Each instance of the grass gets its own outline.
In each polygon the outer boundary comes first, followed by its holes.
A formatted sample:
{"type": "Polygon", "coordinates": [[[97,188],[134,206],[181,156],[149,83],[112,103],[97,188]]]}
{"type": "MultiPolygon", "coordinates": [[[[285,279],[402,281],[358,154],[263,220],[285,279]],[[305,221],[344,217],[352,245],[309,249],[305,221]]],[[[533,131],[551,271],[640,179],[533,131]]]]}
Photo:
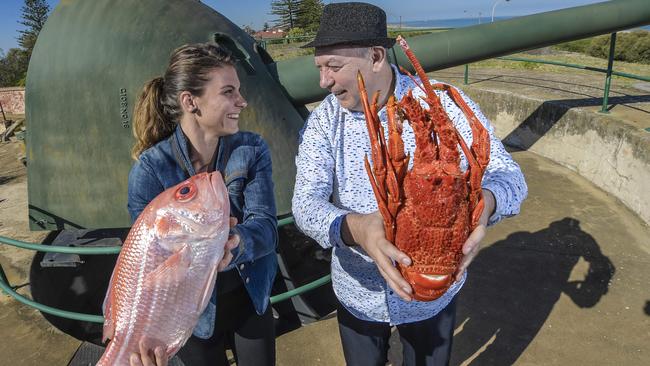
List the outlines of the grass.
{"type": "Polygon", "coordinates": [[[307,43],[308,42],[295,42],[297,43],[281,44],[267,44],[266,51],[271,55],[274,60],[278,61],[290,59],[306,55],[314,55],[314,49],[310,48],[304,49],[299,47],[307,43]]]}
{"type": "MultiPolygon", "coordinates": [[[[578,53],[565,51],[559,51],[551,49],[547,49],[541,54],[532,54],[528,52],[517,53],[509,56],[516,57],[552,61],[586,66],[604,69],[607,69],[607,60],[602,59],[578,53]]],[[[526,70],[535,70],[541,72],[564,73],[586,73],[594,75],[594,71],[581,70],[559,66],[542,64],[530,62],[514,61],[509,61],[494,59],[490,59],[473,63],[469,66],[475,66],[483,68],[526,70]]],[[[645,64],[631,63],[620,61],[615,61],[613,65],[613,70],[650,78],[650,65],[645,64]]],[[[632,79],[616,76],[612,77],[625,84],[633,84],[641,81],[632,79]]]]}

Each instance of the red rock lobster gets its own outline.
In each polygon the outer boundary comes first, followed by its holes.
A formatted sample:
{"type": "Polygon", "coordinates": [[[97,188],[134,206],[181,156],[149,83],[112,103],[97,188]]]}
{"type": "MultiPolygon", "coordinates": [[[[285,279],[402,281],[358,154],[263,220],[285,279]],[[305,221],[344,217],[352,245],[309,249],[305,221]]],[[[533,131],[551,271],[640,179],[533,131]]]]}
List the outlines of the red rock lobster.
{"type": "Polygon", "coordinates": [[[481,185],[483,174],[489,162],[490,148],[489,134],[455,87],[441,83],[431,84],[420,64],[404,39],[398,35],[397,41],[414,67],[421,83],[408,74],[424,91],[426,96],[422,98],[429,107],[424,109],[411,90],[399,102],[391,95],[387,101],[388,144],[377,112],[378,92],[370,104],[361,73],[357,78],[371,143],[373,168],[365,156],[365,166],[384,221],[386,238],[412,259],[412,266],[397,265],[402,275],[413,288],[414,300],[430,301],[442,296],[451,285],[462,256],[462,247],[471,231],[476,227],[484,207],[481,185]],[[456,129],[442,105],[436,90],[445,92],[461,110],[469,122],[472,133],[471,149],[456,129]],[[416,144],[412,169],[408,170],[410,156],[405,155],[402,137],[402,120],[407,120],[413,129],[416,144]],[[459,145],[468,162],[468,170],[461,171],[459,145]]]}

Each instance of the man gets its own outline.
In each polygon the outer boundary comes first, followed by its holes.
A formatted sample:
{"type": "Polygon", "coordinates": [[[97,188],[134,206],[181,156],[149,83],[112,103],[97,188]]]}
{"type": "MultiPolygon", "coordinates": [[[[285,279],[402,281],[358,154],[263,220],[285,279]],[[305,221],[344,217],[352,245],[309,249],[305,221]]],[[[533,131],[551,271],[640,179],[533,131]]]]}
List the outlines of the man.
{"type": "MultiPolygon", "coordinates": [[[[502,218],[516,214],[527,193],[527,189],[521,170],[494,135],[492,127],[474,103],[464,98],[490,133],[491,152],[490,159],[482,184],[485,207],[479,225],[470,235],[463,247],[464,256],[456,274],[456,281],[442,297],[430,302],[412,301],[412,289],[394,266],[395,262],[410,266],[410,258],[386,240],[382,220],[363,162],[364,157],[370,154],[370,144],[356,79],[357,71],[362,72],[369,95],[379,90],[380,119],[386,131],[386,101],[393,93],[399,100],[412,88],[417,99],[423,93],[408,76],[402,75],[387,61],[387,49],[393,46],[395,40],[387,37],[386,14],[376,6],[362,3],[337,3],[325,6],[316,39],[304,47],[315,47],[315,63],[320,73],[320,86],[331,92],[309,117],[304,127],[296,160],[297,174],[293,200],[293,211],[297,226],[324,247],[333,247],[332,264],[332,283],[340,304],[337,314],[344,353],[347,365],[384,365],[387,361],[388,342],[391,326],[396,325],[403,345],[404,365],[443,365],[449,362],[455,318],[455,297],[466,279],[465,270],[476,254],[488,224],[494,224],[502,218]]],[[[471,131],[465,116],[444,93],[438,93],[445,109],[461,135],[467,140],[471,138],[471,131]]],[[[412,156],[415,148],[412,129],[405,123],[404,130],[405,151],[412,156]]],[[[463,155],[461,166],[466,170],[467,162],[463,155]]]]}

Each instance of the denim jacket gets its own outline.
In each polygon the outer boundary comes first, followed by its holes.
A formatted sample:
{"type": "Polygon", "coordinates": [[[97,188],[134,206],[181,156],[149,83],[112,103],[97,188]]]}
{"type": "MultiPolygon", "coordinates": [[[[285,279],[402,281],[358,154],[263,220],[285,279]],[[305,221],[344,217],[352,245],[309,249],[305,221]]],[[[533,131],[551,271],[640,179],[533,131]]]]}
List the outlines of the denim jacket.
{"type": "MultiPolygon", "coordinates": [[[[278,239],[276,212],[273,189],[271,156],[267,145],[259,135],[247,131],[220,138],[214,170],[220,171],[223,175],[230,199],[231,216],[236,217],[239,223],[231,230],[239,235],[241,240],[239,246],[233,250],[234,259],[226,270],[235,268],[240,275],[257,313],[261,315],[266,311],[272,286],[277,268],[276,248],[278,239]]],[[[195,172],[190,162],[187,141],[179,125],[172,136],[159,142],[142,153],[131,169],[128,181],[128,209],[133,223],[149,202],[164,190],[187,179],[187,173],[194,176],[195,172]],[[178,164],[172,145],[176,141],[184,167],[178,164]]],[[[196,337],[207,339],[213,334],[216,314],[216,286],[210,301],[193,332],[196,337]]]]}

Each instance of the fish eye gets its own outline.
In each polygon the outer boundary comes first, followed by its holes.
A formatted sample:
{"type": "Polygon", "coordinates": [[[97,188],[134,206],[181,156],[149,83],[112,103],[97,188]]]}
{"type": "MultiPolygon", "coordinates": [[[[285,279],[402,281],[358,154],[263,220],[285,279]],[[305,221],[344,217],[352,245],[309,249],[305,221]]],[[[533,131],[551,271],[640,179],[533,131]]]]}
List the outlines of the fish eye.
{"type": "Polygon", "coordinates": [[[196,187],[192,184],[188,183],[183,185],[177,189],[175,193],[175,197],[178,201],[182,202],[186,202],[190,200],[195,196],[197,192],[196,187]]]}

